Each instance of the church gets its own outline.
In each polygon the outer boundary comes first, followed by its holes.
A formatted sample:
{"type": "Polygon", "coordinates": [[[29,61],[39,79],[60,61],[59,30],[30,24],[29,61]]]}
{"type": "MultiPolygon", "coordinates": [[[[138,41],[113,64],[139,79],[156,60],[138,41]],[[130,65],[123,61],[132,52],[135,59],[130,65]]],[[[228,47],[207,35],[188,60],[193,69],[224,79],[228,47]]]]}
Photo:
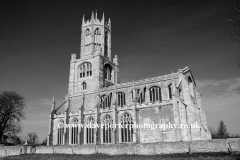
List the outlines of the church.
{"type": "Polygon", "coordinates": [[[167,142],[186,141],[205,140],[212,139],[207,126],[206,112],[202,110],[201,99],[200,93],[196,90],[196,84],[191,71],[188,67],[180,69],[176,72],[151,78],[124,83],[120,83],[119,70],[119,62],[117,54],[112,58],[111,49],[111,20],[105,20],[104,13],[101,19],[97,19],[97,15],[92,13],[91,20],[82,19],[81,34],[80,51],[80,55],[72,54],[71,56],[68,91],[64,101],[58,106],[55,105],[55,100],[53,99],[49,120],[48,145],[85,145],[132,143],[144,143],[167,142]],[[152,128],[146,127],[150,125],[153,126],[170,125],[171,123],[178,127],[173,128],[169,127],[165,128],[159,127],[152,128]],[[94,124],[102,127],[86,127],[94,124]],[[110,127],[119,123],[121,127],[110,127]],[[63,108],[63,112],[59,113],[61,108],[63,108]]]}

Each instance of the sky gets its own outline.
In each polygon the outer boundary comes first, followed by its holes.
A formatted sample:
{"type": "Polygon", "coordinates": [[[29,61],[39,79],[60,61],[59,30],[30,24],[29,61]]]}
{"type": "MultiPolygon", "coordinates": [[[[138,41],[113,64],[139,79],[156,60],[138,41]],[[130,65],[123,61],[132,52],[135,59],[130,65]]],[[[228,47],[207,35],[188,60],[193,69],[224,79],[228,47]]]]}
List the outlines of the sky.
{"type": "Polygon", "coordinates": [[[68,86],[70,58],[72,53],[80,54],[80,38],[82,18],[85,14],[85,20],[90,19],[92,11],[97,11],[99,19],[104,14],[106,19],[111,18],[112,30],[112,57],[118,54],[120,67],[120,81],[125,82],[169,74],[187,66],[191,69],[199,91],[202,97],[202,107],[207,113],[208,125],[216,129],[220,120],[224,121],[227,126],[227,130],[232,134],[240,134],[240,95],[232,91],[235,86],[240,84],[240,71],[235,56],[240,56],[240,45],[231,41],[228,33],[234,26],[230,23],[225,21],[225,18],[234,16],[234,7],[236,7],[236,0],[200,0],[185,0],[179,1],[175,0],[147,1],[136,0],[126,1],[94,1],[64,0],[52,1],[48,0],[28,1],[24,0],[18,1],[1,0],[0,7],[0,91],[15,91],[25,97],[26,103],[26,119],[22,121],[23,131],[20,135],[25,136],[30,132],[36,132],[41,142],[48,134],[49,116],[53,95],[56,100],[56,105],[60,105],[64,100],[68,86]]]}

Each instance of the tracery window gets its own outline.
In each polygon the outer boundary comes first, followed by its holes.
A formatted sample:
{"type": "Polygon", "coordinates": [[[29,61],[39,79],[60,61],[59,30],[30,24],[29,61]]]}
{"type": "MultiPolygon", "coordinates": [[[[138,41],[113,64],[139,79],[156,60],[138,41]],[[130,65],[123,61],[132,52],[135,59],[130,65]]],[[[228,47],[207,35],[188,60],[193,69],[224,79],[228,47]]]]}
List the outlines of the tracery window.
{"type": "Polygon", "coordinates": [[[73,123],[72,129],[71,132],[72,130],[71,134],[72,132],[71,137],[71,144],[78,144],[78,129],[79,131],[78,125],[78,121],[79,120],[75,119],[74,118],[73,123]]]}
{"type": "Polygon", "coordinates": [[[90,46],[91,42],[91,33],[89,29],[88,28],[85,32],[85,53],[89,53],[91,48],[90,46]]]}
{"type": "Polygon", "coordinates": [[[64,123],[62,120],[58,123],[57,136],[57,143],[58,145],[62,145],[63,143],[64,128],[64,123]]]}
{"type": "Polygon", "coordinates": [[[100,42],[101,38],[101,33],[99,28],[97,28],[94,33],[94,48],[96,49],[100,47],[101,43],[100,44],[101,40],[100,42]]]}
{"type": "Polygon", "coordinates": [[[113,127],[112,126],[113,122],[112,118],[108,115],[106,115],[103,120],[103,126],[102,133],[103,131],[102,137],[103,135],[102,139],[103,137],[103,143],[111,143],[112,141],[112,131],[113,127]]]}
{"type": "Polygon", "coordinates": [[[112,68],[109,64],[105,64],[104,67],[104,79],[111,80],[112,78],[112,68]]]}
{"type": "Polygon", "coordinates": [[[111,106],[112,93],[110,93],[106,98],[106,95],[102,95],[100,99],[100,108],[107,109],[105,108],[110,108],[111,106]]]}
{"type": "Polygon", "coordinates": [[[117,95],[117,102],[119,106],[123,107],[125,104],[126,106],[125,95],[123,92],[118,92],[117,95]]]}
{"type": "Polygon", "coordinates": [[[80,78],[89,77],[87,76],[92,76],[92,68],[91,63],[87,62],[84,62],[80,67],[80,78]]]}
{"type": "Polygon", "coordinates": [[[132,118],[129,114],[125,112],[122,116],[121,119],[121,142],[133,142],[133,122],[132,118]]]}
{"type": "Polygon", "coordinates": [[[153,102],[159,101],[162,102],[161,88],[156,86],[154,86],[149,89],[150,101],[153,102]]]}
{"type": "Polygon", "coordinates": [[[94,143],[94,126],[93,128],[94,123],[94,119],[91,117],[90,116],[87,120],[86,136],[86,142],[87,144],[91,144],[94,143]]]}

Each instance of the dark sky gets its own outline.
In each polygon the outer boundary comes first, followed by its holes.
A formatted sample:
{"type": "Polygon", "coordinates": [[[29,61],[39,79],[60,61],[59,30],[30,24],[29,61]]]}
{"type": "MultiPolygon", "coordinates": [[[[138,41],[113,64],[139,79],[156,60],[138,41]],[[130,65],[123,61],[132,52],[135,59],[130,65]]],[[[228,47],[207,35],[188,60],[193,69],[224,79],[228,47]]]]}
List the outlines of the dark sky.
{"type": "Polygon", "coordinates": [[[67,92],[69,73],[70,54],[80,52],[80,37],[82,17],[85,13],[85,20],[91,18],[91,12],[96,10],[100,19],[104,11],[105,18],[111,18],[112,28],[112,58],[115,54],[119,56],[121,82],[124,82],[164,75],[185,67],[189,66],[192,71],[199,90],[202,95],[203,107],[207,112],[208,124],[216,129],[220,120],[224,120],[230,133],[240,133],[239,124],[240,105],[239,95],[232,92],[232,88],[240,82],[239,74],[240,70],[236,63],[235,55],[239,55],[240,46],[229,39],[228,32],[234,27],[223,19],[233,15],[237,0],[203,0],[199,1],[195,0],[149,1],[89,1],[72,0],[56,1],[22,1],[2,0],[0,5],[0,91],[13,90],[26,97],[27,109],[27,119],[23,121],[23,136],[30,132],[38,132],[41,141],[48,133],[48,119],[51,106],[51,100],[54,95],[58,105],[62,102],[67,92]]]}

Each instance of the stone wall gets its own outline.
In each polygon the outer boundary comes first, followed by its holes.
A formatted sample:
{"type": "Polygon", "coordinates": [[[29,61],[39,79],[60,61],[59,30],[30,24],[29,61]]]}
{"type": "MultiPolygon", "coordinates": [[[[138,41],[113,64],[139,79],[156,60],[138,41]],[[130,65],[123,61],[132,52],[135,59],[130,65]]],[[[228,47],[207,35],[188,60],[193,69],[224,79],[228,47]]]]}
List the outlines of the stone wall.
{"type": "Polygon", "coordinates": [[[1,146],[0,149],[0,157],[4,157],[8,156],[17,155],[24,154],[22,153],[27,152],[27,147],[21,146],[1,146]]]}
{"type": "Polygon", "coordinates": [[[228,150],[232,150],[234,152],[240,152],[240,138],[236,138],[234,139],[224,139],[226,140],[221,139],[204,141],[180,142],[175,142],[153,143],[146,143],[138,144],[134,143],[128,144],[124,144],[96,145],[92,145],[70,146],[38,146],[34,147],[28,146],[10,146],[0,147],[0,157],[10,156],[15,155],[19,155],[25,153],[48,154],[99,154],[118,155],[125,154],[130,155],[134,154],[143,155],[171,154],[176,153],[185,153],[192,152],[190,153],[213,152],[228,152],[228,150]]]}
{"type": "MultiPolygon", "coordinates": [[[[167,105],[145,108],[139,109],[139,120],[138,124],[144,126],[144,124],[167,124],[172,123],[170,124],[175,124],[174,120],[173,107],[170,103],[169,105],[167,105]]],[[[140,142],[143,143],[165,142],[175,141],[179,141],[178,139],[176,131],[171,128],[166,128],[165,130],[161,128],[147,128],[141,127],[143,128],[139,128],[140,136],[140,142]]]]}

